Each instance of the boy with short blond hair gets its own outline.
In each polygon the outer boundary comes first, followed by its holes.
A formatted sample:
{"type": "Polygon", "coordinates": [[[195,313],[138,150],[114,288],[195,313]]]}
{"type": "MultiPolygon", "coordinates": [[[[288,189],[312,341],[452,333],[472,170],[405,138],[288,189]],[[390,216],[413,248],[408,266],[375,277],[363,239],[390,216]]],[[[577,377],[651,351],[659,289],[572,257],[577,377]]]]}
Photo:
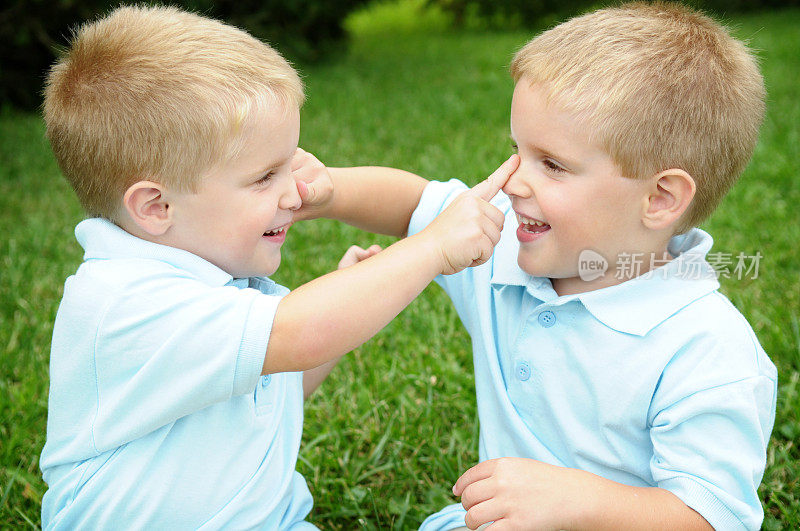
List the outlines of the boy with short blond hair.
{"type": "MultiPolygon", "coordinates": [[[[764,109],[764,84],[752,54],[712,19],[678,5],[638,3],[600,10],[565,22],[533,40],[518,53],[511,68],[516,85],[511,108],[511,135],[522,161],[493,203],[505,213],[507,226],[489,263],[438,280],[452,300],[472,339],[480,429],[480,463],[462,474],[452,490],[462,501],[431,516],[422,524],[422,530],[488,527],[492,529],[758,529],[764,516],[757,492],[765,468],[766,450],[775,415],[777,372],[745,319],[719,291],[715,271],[705,259],[713,240],[695,226],[709,215],[741,173],[753,152],[764,109]],[[634,256],[640,268],[626,268],[634,256]]],[[[352,203],[345,209],[335,197],[322,212],[376,231],[378,218],[355,208],[360,194],[379,207],[419,193],[406,173],[384,168],[331,169],[335,189],[352,203]]],[[[412,216],[407,233],[416,234],[468,188],[456,180],[428,183],[412,216]]]]}
{"type": "Polygon", "coordinates": [[[596,142],[610,155],[626,178],[643,178],[671,166],[679,166],[691,175],[697,187],[696,195],[675,230],[680,234],[697,226],[710,215],[744,170],[753,152],[764,113],[764,84],[755,59],[743,43],[730,37],[724,27],[702,14],[669,4],[631,4],[624,9],[601,10],[569,21],[543,33],[525,45],[516,55],[511,65],[511,73],[516,85],[523,79],[544,88],[548,102],[584,119],[596,142]],[[611,35],[617,37],[624,31],[624,38],[611,42],[611,35]]]}
{"type": "Polygon", "coordinates": [[[97,23],[84,25],[77,36],[67,58],[54,65],[48,79],[44,112],[54,154],[88,215],[116,221],[122,216],[120,198],[143,175],[157,176],[160,182],[181,190],[196,190],[201,175],[214,165],[236,156],[246,119],[252,119],[256,110],[274,107],[290,111],[304,104],[303,86],[297,73],[279,53],[246,33],[209,19],[172,9],[143,10],[126,7],[97,23]]]}
{"type": "MultiPolygon", "coordinates": [[[[39,463],[49,487],[42,500],[42,524],[47,529],[106,528],[224,528],[307,529],[312,500],[304,479],[295,470],[302,429],[303,401],[324,379],[338,359],[379,331],[435,277],[487,260],[498,237],[504,216],[488,203],[515,168],[515,159],[468,194],[420,235],[410,237],[382,251],[350,249],[340,265],[348,266],[290,292],[267,278],[279,266],[281,245],[302,203],[301,199],[328,195],[332,184],[326,169],[311,155],[297,148],[302,87],[296,72],[277,52],[237,28],[169,7],[123,7],[81,28],[49,77],[44,101],[47,132],[59,165],[91,217],[78,224],[75,235],[85,250],[84,262],[66,282],[53,331],[47,440],[39,463]]],[[[386,211],[407,222],[416,200],[386,211]]]]}

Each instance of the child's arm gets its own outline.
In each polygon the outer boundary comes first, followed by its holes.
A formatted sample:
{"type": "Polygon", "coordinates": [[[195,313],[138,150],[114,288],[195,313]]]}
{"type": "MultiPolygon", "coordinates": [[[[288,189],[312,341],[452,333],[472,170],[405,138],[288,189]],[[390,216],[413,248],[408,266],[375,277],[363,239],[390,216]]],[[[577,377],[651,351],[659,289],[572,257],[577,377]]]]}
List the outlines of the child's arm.
{"type": "Polygon", "coordinates": [[[634,487],[615,482],[585,471],[554,466],[528,458],[501,458],[482,462],[465,472],[458,480],[453,488],[454,495],[462,497],[462,504],[467,511],[465,522],[470,529],[477,529],[480,525],[494,521],[490,529],[635,529],[713,529],[705,519],[671,492],[658,487],[634,487]]]}
{"type": "Polygon", "coordinates": [[[295,215],[295,219],[311,219],[321,217],[339,220],[366,231],[400,237],[406,234],[411,216],[428,181],[412,173],[392,168],[376,167],[327,168],[312,155],[299,148],[293,162],[293,171],[303,198],[303,206],[295,215]]]}
{"type": "Polygon", "coordinates": [[[407,232],[412,213],[416,209],[423,191],[427,183],[425,179],[407,171],[384,167],[354,167],[350,168],[329,168],[337,194],[325,217],[338,220],[370,232],[400,237],[404,236],[407,232]]]}
{"type": "MultiPolygon", "coordinates": [[[[304,398],[307,399],[320,385],[338,363],[341,358],[336,358],[318,367],[304,371],[303,378],[303,382],[304,398]]],[[[337,269],[343,269],[362,261],[376,254],[381,251],[381,247],[377,245],[373,245],[367,249],[363,249],[353,244],[346,252],[339,262],[337,269]]]]}
{"type": "Polygon", "coordinates": [[[453,274],[467,267],[487,262],[499,238],[504,219],[504,214],[488,202],[501,188],[518,165],[519,159],[515,154],[486,180],[461,195],[424,230],[391,246],[377,255],[345,269],[330,273],[299,287],[281,300],[274,319],[263,367],[263,373],[302,371],[317,367],[358,347],[385,326],[439,274],[453,274]]]}

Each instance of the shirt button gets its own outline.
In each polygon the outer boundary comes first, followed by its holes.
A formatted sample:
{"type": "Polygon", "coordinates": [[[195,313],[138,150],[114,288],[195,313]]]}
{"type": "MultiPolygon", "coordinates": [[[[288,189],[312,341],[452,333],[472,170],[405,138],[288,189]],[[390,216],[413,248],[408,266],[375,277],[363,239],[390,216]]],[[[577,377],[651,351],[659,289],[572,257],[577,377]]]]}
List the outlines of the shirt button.
{"type": "Polygon", "coordinates": [[[262,377],[261,384],[262,388],[265,388],[270,384],[271,380],[271,374],[267,374],[262,377]]]}
{"type": "Polygon", "coordinates": [[[515,368],[516,377],[521,381],[526,381],[530,378],[531,374],[531,370],[529,364],[524,361],[518,361],[515,368]]]}
{"type": "Polygon", "coordinates": [[[543,327],[546,328],[552,327],[556,322],[556,316],[553,312],[548,310],[543,312],[539,314],[538,319],[539,324],[543,327]]]}

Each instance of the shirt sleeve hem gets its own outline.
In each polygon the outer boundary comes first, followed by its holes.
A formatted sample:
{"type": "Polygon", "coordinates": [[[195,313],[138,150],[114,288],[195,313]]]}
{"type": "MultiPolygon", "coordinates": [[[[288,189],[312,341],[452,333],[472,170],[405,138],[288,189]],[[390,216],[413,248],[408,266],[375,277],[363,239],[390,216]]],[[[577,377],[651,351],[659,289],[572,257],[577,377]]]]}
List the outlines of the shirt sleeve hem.
{"type": "Polygon", "coordinates": [[[281,297],[260,294],[254,299],[247,317],[236,362],[233,384],[233,395],[245,394],[254,390],[262,371],[272,325],[281,297]]]}
{"type": "Polygon", "coordinates": [[[446,531],[455,529],[466,526],[465,519],[466,511],[461,504],[457,503],[447,506],[438,512],[427,517],[420,526],[419,531],[446,531]]]}
{"type": "Polygon", "coordinates": [[[692,479],[685,477],[677,477],[659,482],[658,486],[673,493],[688,506],[703,516],[714,529],[721,530],[744,530],[749,529],[740,518],[717,497],[707,489],[692,479]]]}

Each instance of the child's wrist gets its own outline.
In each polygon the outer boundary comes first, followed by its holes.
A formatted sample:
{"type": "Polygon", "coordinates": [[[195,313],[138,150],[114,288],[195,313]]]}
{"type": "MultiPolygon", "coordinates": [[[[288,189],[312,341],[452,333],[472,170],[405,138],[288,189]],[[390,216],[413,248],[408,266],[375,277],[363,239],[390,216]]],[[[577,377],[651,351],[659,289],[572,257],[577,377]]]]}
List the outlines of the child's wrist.
{"type": "Polygon", "coordinates": [[[574,475],[573,488],[575,495],[575,503],[569,504],[566,511],[567,519],[564,523],[573,528],[599,528],[603,522],[603,515],[609,508],[604,504],[605,494],[609,485],[606,480],[594,474],[578,469],[570,469],[570,473],[574,475]]]}
{"type": "Polygon", "coordinates": [[[406,238],[406,241],[415,246],[415,254],[419,259],[421,268],[427,266],[434,277],[444,273],[447,269],[448,265],[441,247],[436,237],[430,233],[428,229],[422,231],[406,238]]]}
{"type": "Polygon", "coordinates": [[[337,207],[341,206],[337,202],[337,198],[335,186],[330,192],[330,194],[326,201],[321,205],[316,213],[316,217],[337,220],[342,220],[342,216],[340,212],[337,212],[337,207]]]}

